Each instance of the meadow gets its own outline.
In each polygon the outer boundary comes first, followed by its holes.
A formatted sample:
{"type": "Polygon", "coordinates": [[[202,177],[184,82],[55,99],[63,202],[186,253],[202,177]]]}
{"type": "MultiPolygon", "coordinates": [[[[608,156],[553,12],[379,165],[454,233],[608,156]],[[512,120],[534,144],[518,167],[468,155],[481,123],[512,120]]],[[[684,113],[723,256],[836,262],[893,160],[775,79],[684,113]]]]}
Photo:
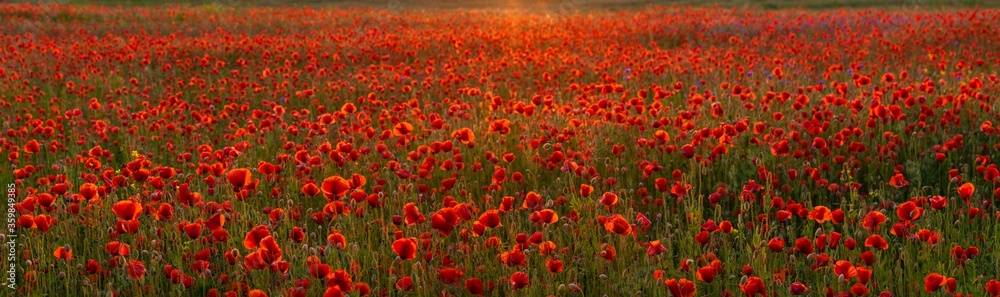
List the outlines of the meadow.
{"type": "Polygon", "coordinates": [[[571,5],[542,9],[418,9],[414,7],[246,6],[215,3],[211,5],[70,5],[0,4],[0,150],[5,168],[0,174],[6,190],[2,296],[916,296],[1000,296],[1000,169],[999,103],[1000,11],[977,7],[926,9],[920,7],[805,9],[791,7],[639,5],[614,10],[571,5]]]}

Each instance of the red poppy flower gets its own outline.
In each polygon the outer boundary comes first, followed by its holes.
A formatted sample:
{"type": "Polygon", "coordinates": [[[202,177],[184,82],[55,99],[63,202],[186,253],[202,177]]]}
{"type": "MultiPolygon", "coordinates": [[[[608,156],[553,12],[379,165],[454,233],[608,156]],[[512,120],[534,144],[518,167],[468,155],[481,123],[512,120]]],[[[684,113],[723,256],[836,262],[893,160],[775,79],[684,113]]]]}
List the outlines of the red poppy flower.
{"type": "Polygon", "coordinates": [[[266,263],[273,263],[282,259],[283,252],[281,248],[279,247],[275,238],[271,236],[267,236],[261,239],[258,251],[262,253],[261,255],[266,263]]]}
{"type": "Polygon", "coordinates": [[[118,218],[122,220],[128,221],[137,219],[140,213],[142,213],[143,207],[141,203],[139,203],[127,200],[123,200],[118,202],[113,205],[112,209],[118,218]]]}
{"type": "Polygon", "coordinates": [[[588,197],[594,190],[595,189],[591,186],[586,184],[581,184],[580,187],[580,195],[583,197],[588,197]]]}
{"type": "Polygon", "coordinates": [[[321,188],[324,195],[328,200],[332,201],[344,196],[351,188],[351,185],[349,180],[343,178],[338,175],[334,175],[327,178],[322,182],[321,188]]]}
{"type": "Polygon", "coordinates": [[[314,183],[310,182],[305,184],[301,187],[301,192],[305,195],[311,197],[315,196],[321,192],[321,189],[314,183]]]}
{"type": "Polygon", "coordinates": [[[352,287],[352,280],[350,276],[347,271],[343,270],[334,270],[327,278],[326,287],[335,287],[339,288],[342,292],[349,292],[352,287]]]}
{"type": "Polygon", "coordinates": [[[492,183],[499,185],[503,184],[507,177],[505,168],[499,166],[495,166],[493,175],[492,179],[492,183]]]}
{"type": "Polygon", "coordinates": [[[510,133],[510,121],[506,119],[501,119],[492,122],[489,127],[489,132],[494,133],[492,132],[498,133],[502,135],[510,133]]]}
{"type": "Polygon", "coordinates": [[[858,281],[862,284],[866,284],[867,285],[869,281],[870,281],[873,274],[872,270],[866,267],[862,266],[861,266],[856,267],[858,281]]]}
{"type": "Polygon", "coordinates": [[[51,227],[52,226],[57,223],[58,220],[56,218],[46,214],[41,215],[33,216],[32,220],[33,222],[31,224],[32,228],[35,228],[41,232],[44,233],[48,232],[51,227]]]}
{"type": "Polygon", "coordinates": [[[611,245],[606,245],[598,252],[598,256],[602,257],[603,258],[608,262],[610,262],[614,261],[616,255],[616,251],[614,247],[611,245]]]}
{"type": "Polygon", "coordinates": [[[405,291],[411,291],[413,287],[413,282],[412,277],[409,276],[405,276],[397,281],[395,285],[397,289],[405,291]]]}
{"type": "Polygon", "coordinates": [[[767,246],[774,252],[780,252],[784,249],[785,245],[785,243],[784,239],[778,238],[771,238],[767,244],[767,246]]]}
{"type": "Polygon", "coordinates": [[[865,241],[865,247],[874,248],[884,250],[888,249],[888,244],[886,240],[881,236],[876,234],[868,237],[865,241]]]}
{"type": "Polygon", "coordinates": [[[947,206],[948,202],[947,198],[946,198],[942,196],[932,196],[929,200],[931,204],[931,208],[935,210],[939,210],[943,209],[947,206]]]}
{"type": "Polygon", "coordinates": [[[694,283],[686,279],[682,279],[678,280],[674,279],[667,279],[664,283],[668,288],[672,296],[677,297],[691,297],[695,296],[696,292],[696,288],[694,283]]]}
{"type": "Polygon", "coordinates": [[[609,192],[605,192],[600,199],[600,203],[606,207],[610,208],[618,204],[619,202],[618,196],[616,194],[609,192]]]}
{"type": "Polygon", "coordinates": [[[454,283],[464,275],[464,273],[462,270],[454,268],[446,268],[438,270],[438,279],[442,281],[442,282],[446,284],[450,284],[454,283]]]}
{"type": "Polygon", "coordinates": [[[556,212],[550,209],[544,209],[538,212],[539,223],[553,224],[557,222],[559,218],[559,217],[556,213],[556,212]]]}
{"type": "Polygon", "coordinates": [[[309,274],[315,278],[321,279],[325,279],[328,275],[332,273],[332,269],[330,265],[317,263],[309,266],[309,274]]]}
{"type": "Polygon", "coordinates": [[[834,265],[834,272],[836,276],[842,277],[845,279],[851,279],[857,276],[857,270],[854,265],[848,261],[842,260],[838,260],[834,265]]]}
{"type": "Polygon", "coordinates": [[[970,198],[973,194],[975,190],[975,186],[971,183],[966,183],[962,184],[957,190],[958,193],[960,197],[968,203],[970,198]]]}
{"type": "Polygon", "coordinates": [[[630,223],[619,214],[616,214],[609,218],[608,218],[604,224],[604,226],[607,231],[621,235],[626,235],[630,233],[632,229],[630,223]]]}
{"type": "Polygon", "coordinates": [[[806,255],[812,254],[814,250],[812,241],[805,237],[802,237],[797,239],[794,243],[795,243],[796,250],[800,253],[806,255]]]}
{"type": "Polygon", "coordinates": [[[36,153],[40,151],[40,146],[38,141],[33,139],[32,139],[25,144],[24,149],[27,153],[32,154],[36,153]]]}
{"type": "Polygon", "coordinates": [[[56,259],[64,260],[68,261],[73,259],[73,251],[63,246],[59,246],[61,247],[56,248],[53,254],[56,259]]]}
{"type": "Polygon", "coordinates": [[[558,273],[563,271],[563,265],[561,260],[557,259],[548,258],[547,260],[546,258],[546,266],[547,270],[551,273],[558,273]]]}
{"type": "Polygon", "coordinates": [[[347,247],[346,237],[338,230],[334,230],[328,235],[327,240],[331,247],[343,250],[347,247]]]}
{"type": "Polygon", "coordinates": [[[130,279],[143,279],[146,272],[146,268],[142,261],[132,259],[126,262],[125,268],[130,279]]]}
{"type": "Polygon", "coordinates": [[[897,206],[896,214],[899,219],[903,221],[910,221],[918,219],[923,213],[923,208],[918,206],[912,201],[907,201],[897,206]]]}
{"type": "Polygon", "coordinates": [[[808,219],[813,220],[820,224],[824,223],[833,219],[833,215],[830,210],[830,209],[824,206],[816,206],[808,215],[808,219]]]}
{"type": "Polygon", "coordinates": [[[749,277],[746,283],[738,285],[741,290],[747,297],[751,297],[755,296],[759,294],[763,296],[768,296],[765,289],[764,282],[760,278],[756,277],[749,277]]]}
{"type": "Polygon", "coordinates": [[[192,223],[188,224],[184,224],[183,228],[182,228],[185,234],[191,239],[195,239],[199,237],[201,233],[202,229],[202,225],[197,223],[192,223]]]}
{"type": "Polygon", "coordinates": [[[92,183],[86,183],[81,185],[79,190],[79,194],[81,195],[83,199],[90,200],[97,198],[99,193],[98,186],[92,183]]]}
{"type": "Polygon", "coordinates": [[[874,255],[875,254],[870,251],[864,251],[866,252],[862,252],[859,256],[866,264],[867,265],[872,265],[874,262],[874,255]]]}
{"type": "Polygon", "coordinates": [[[250,231],[246,235],[243,242],[246,249],[254,249],[258,247],[263,239],[270,236],[270,232],[266,226],[260,225],[255,227],[250,231]]]}
{"type": "Polygon", "coordinates": [[[924,282],[924,288],[928,293],[932,293],[936,291],[946,284],[947,278],[940,274],[936,273],[931,273],[925,277],[924,282]]]}
{"type": "Polygon", "coordinates": [[[658,255],[667,251],[667,248],[663,246],[660,240],[654,240],[656,241],[651,241],[648,248],[647,249],[647,255],[649,255],[653,256],[658,255]]]}
{"type": "Polygon", "coordinates": [[[240,188],[248,185],[251,183],[252,175],[249,169],[240,168],[231,170],[227,175],[227,180],[230,184],[236,188],[240,188]]]}
{"type": "Polygon", "coordinates": [[[410,260],[416,258],[417,246],[416,239],[412,238],[401,238],[394,241],[392,245],[392,249],[401,260],[410,260]]]}
{"type": "Polygon", "coordinates": [[[712,234],[707,231],[701,231],[694,236],[696,242],[697,242],[702,245],[706,245],[709,241],[711,239],[711,235],[712,234]]]}
{"type": "Polygon", "coordinates": [[[127,257],[130,253],[130,247],[128,244],[124,244],[117,241],[112,241],[105,245],[105,252],[112,256],[118,256],[127,257]]]}
{"type": "Polygon", "coordinates": [[[522,266],[526,267],[528,265],[525,261],[527,257],[524,253],[519,250],[515,250],[511,251],[506,251],[502,253],[499,258],[501,262],[510,267],[518,266],[522,266]]]}
{"type": "Polygon", "coordinates": [[[698,280],[707,283],[711,283],[714,279],[717,272],[716,268],[712,266],[707,266],[699,268],[696,272],[696,276],[698,280]]]}
{"type": "Polygon", "coordinates": [[[403,208],[405,219],[406,225],[413,225],[419,223],[423,223],[425,220],[425,216],[420,212],[415,203],[410,202],[405,204],[403,208]]]}
{"type": "Polygon", "coordinates": [[[866,229],[870,231],[875,231],[880,225],[886,221],[885,215],[878,211],[870,211],[862,220],[862,226],[866,229]]]}
{"type": "Polygon", "coordinates": [[[366,283],[362,282],[356,282],[354,285],[354,289],[353,291],[357,292],[359,296],[367,296],[370,294],[371,290],[370,286],[366,283]]]}
{"type": "Polygon", "coordinates": [[[208,219],[205,223],[205,227],[213,231],[222,229],[224,227],[226,220],[226,216],[221,213],[217,213],[208,219]]]}
{"type": "Polygon", "coordinates": [[[832,222],[835,224],[840,224],[844,222],[845,218],[845,214],[843,210],[841,209],[837,209],[832,212],[832,222]]]}
{"type": "Polygon", "coordinates": [[[454,131],[451,135],[452,137],[457,139],[464,144],[470,147],[470,148],[474,146],[475,136],[472,130],[468,128],[462,128],[454,131]]]}
{"type": "Polygon", "coordinates": [[[801,295],[807,293],[810,289],[803,284],[799,282],[795,282],[790,286],[789,290],[791,294],[796,295],[801,295]]]}
{"type": "Polygon", "coordinates": [[[514,289],[519,289],[524,288],[530,286],[530,280],[528,274],[518,271],[512,274],[510,278],[510,282],[514,289]]]}
{"type": "Polygon", "coordinates": [[[413,127],[410,123],[405,122],[401,122],[396,124],[393,128],[393,135],[398,136],[403,136],[408,135],[412,132],[414,128],[413,127]]]}
{"type": "Polygon", "coordinates": [[[856,283],[851,287],[850,292],[855,296],[864,296],[869,295],[870,291],[865,285],[860,283],[856,283]]]}
{"type": "Polygon", "coordinates": [[[488,210],[481,214],[478,220],[479,223],[488,228],[494,228],[502,226],[500,220],[499,211],[494,209],[495,210],[488,210]]]}
{"type": "Polygon", "coordinates": [[[906,186],[910,184],[909,183],[901,173],[896,174],[890,178],[889,185],[895,188],[901,188],[906,186]]]}
{"type": "Polygon", "coordinates": [[[996,279],[992,279],[987,282],[985,286],[986,290],[990,297],[996,297],[1000,296],[1000,281],[994,280],[996,279]]]}
{"type": "Polygon", "coordinates": [[[471,294],[476,295],[478,296],[483,294],[483,283],[480,279],[476,278],[470,278],[465,281],[465,286],[467,291],[471,294]]]}

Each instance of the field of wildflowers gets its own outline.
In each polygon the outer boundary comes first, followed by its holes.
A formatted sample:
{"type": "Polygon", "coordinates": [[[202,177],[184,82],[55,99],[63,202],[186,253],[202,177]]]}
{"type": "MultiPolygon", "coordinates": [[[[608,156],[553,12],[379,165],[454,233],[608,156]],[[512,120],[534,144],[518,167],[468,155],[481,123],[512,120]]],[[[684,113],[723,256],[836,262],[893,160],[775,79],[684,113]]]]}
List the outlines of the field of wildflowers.
{"type": "Polygon", "coordinates": [[[2,4],[0,35],[0,148],[6,168],[0,174],[8,192],[3,242],[4,296],[828,296],[1000,296],[1000,173],[996,164],[1000,154],[999,100],[1000,10],[853,9],[820,11],[650,6],[620,11],[515,12],[499,10],[416,11],[354,8],[187,6],[130,7],[2,4]]]}

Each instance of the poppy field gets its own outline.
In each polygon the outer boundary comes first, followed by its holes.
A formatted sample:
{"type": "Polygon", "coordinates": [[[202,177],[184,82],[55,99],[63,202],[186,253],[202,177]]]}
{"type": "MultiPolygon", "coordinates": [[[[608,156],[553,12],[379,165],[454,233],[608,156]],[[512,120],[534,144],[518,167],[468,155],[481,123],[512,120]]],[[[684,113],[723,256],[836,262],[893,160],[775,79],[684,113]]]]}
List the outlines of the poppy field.
{"type": "Polygon", "coordinates": [[[1000,110],[1000,11],[989,9],[911,9],[765,10],[753,8],[652,6],[616,11],[402,10],[304,7],[161,6],[136,7],[0,4],[0,146],[8,195],[2,243],[3,296],[987,296],[1000,297],[1000,110]]]}

